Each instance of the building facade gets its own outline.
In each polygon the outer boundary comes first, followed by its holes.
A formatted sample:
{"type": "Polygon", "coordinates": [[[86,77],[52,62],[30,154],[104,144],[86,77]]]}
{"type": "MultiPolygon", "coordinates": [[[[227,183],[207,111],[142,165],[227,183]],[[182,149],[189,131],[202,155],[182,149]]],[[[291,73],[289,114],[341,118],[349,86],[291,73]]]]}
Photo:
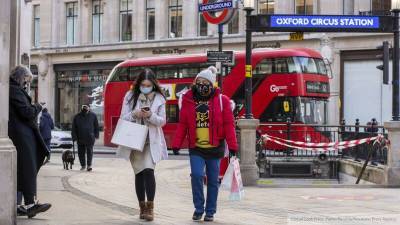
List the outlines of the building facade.
{"type": "MultiPolygon", "coordinates": [[[[31,66],[38,74],[38,101],[47,103],[49,110],[54,114],[57,124],[67,128],[73,115],[78,112],[81,104],[90,104],[96,113],[102,118],[102,101],[98,94],[102,92],[102,86],[112,68],[118,63],[127,59],[174,54],[185,54],[204,53],[208,50],[216,50],[218,42],[218,30],[216,25],[207,24],[198,11],[198,5],[203,0],[32,0],[31,66]]],[[[375,59],[376,47],[386,40],[392,41],[392,34],[320,33],[305,33],[303,41],[289,41],[289,33],[258,33],[253,35],[253,47],[283,48],[304,47],[315,49],[331,62],[333,77],[330,88],[332,95],[329,101],[329,124],[337,124],[342,118],[352,124],[358,117],[363,124],[374,117],[380,122],[390,120],[391,104],[391,86],[382,85],[381,71],[374,68],[380,63],[375,59]],[[375,106],[365,105],[366,98],[375,106]]],[[[256,9],[252,14],[320,14],[335,15],[384,14],[390,10],[391,0],[255,0],[256,9]]],[[[245,51],[245,14],[240,3],[239,10],[229,24],[224,25],[224,49],[245,51]]]]}

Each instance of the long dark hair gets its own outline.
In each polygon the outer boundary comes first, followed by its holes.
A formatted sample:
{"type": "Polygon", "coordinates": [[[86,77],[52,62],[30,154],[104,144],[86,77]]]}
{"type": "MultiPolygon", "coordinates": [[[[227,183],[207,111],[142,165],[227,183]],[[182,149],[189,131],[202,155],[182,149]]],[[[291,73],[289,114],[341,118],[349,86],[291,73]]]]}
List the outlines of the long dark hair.
{"type": "Polygon", "coordinates": [[[134,83],[134,86],[132,90],[132,96],[129,102],[130,104],[133,100],[133,109],[135,108],[140,94],[141,93],[140,88],[142,81],[147,80],[149,80],[153,85],[153,91],[160,94],[165,98],[165,96],[158,82],[154,73],[151,69],[147,68],[145,68],[139,75],[136,79],[134,83]]]}

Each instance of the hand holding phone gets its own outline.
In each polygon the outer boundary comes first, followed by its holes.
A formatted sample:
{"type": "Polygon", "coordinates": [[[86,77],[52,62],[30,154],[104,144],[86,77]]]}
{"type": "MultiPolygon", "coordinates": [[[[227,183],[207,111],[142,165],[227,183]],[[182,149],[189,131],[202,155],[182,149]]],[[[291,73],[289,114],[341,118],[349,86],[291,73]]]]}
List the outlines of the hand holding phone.
{"type": "Polygon", "coordinates": [[[142,111],[150,111],[150,107],[142,107],[142,109],[141,107],[142,111]]]}

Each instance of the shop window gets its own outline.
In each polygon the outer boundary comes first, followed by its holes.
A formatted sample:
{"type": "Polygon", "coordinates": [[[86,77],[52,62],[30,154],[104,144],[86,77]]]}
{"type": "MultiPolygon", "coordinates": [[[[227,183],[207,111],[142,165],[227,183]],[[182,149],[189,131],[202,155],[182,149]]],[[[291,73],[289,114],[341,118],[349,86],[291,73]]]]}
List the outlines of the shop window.
{"type": "Polygon", "coordinates": [[[371,0],[371,8],[372,14],[383,15],[390,13],[391,7],[391,0],[371,0]]]}
{"type": "Polygon", "coordinates": [[[76,31],[78,26],[77,27],[78,17],[78,3],[76,2],[68,2],[70,3],[66,3],[66,22],[67,20],[66,27],[66,41],[67,45],[74,45],[76,41],[76,37],[77,35],[76,31]]]}
{"type": "Polygon", "coordinates": [[[258,4],[257,3],[258,9],[258,14],[274,14],[275,2],[275,0],[257,0],[258,4]]]}
{"type": "Polygon", "coordinates": [[[354,13],[354,0],[342,0],[343,10],[343,14],[346,15],[353,15],[354,13]]]}
{"type": "Polygon", "coordinates": [[[33,8],[33,41],[33,45],[34,47],[38,47],[40,43],[40,5],[34,5],[33,8]]]}
{"type": "MultiPolygon", "coordinates": [[[[202,13],[199,12],[198,15],[199,15],[198,18],[198,36],[207,36],[208,34],[208,23],[205,19],[202,13]]],[[[203,2],[203,0],[198,0],[198,4],[202,4],[203,2]]]]}
{"type": "Polygon", "coordinates": [[[151,40],[155,39],[155,3],[154,1],[156,0],[147,0],[146,3],[146,9],[147,27],[147,39],[149,40],[151,40]]]}
{"type": "Polygon", "coordinates": [[[295,6],[296,14],[305,15],[309,15],[313,14],[314,5],[313,2],[315,0],[295,0],[295,6]]]}
{"type": "Polygon", "coordinates": [[[237,11],[231,20],[228,24],[228,34],[238,34],[239,32],[239,16],[237,11]]]}
{"type": "Polygon", "coordinates": [[[102,40],[102,22],[103,12],[102,1],[100,0],[93,0],[92,9],[92,39],[93,43],[100,43],[102,40]]]}
{"type": "Polygon", "coordinates": [[[172,38],[182,37],[182,0],[169,0],[169,37],[172,38]]]}
{"type": "Polygon", "coordinates": [[[103,109],[104,103],[103,96],[104,84],[111,70],[105,69],[100,70],[95,69],[93,70],[63,71],[56,71],[56,114],[55,116],[57,125],[64,129],[71,129],[72,119],[80,110],[82,104],[90,105],[91,111],[97,115],[100,127],[103,127],[103,109]]]}
{"type": "Polygon", "coordinates": [[[119,24],[120,28],[120,40],[123,41],[131,41],[132,39],[132,11],[133,5],[132,0],[120,0],[120,20],[119,24]]]}

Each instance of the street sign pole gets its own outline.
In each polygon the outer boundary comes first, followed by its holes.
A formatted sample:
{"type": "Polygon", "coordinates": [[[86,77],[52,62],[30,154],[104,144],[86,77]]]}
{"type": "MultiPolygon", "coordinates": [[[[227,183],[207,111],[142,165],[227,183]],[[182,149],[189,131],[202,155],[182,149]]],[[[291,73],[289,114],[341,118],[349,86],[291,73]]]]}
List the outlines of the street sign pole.
{"type": "Polygon", "coordinates": [[[253,118],[252,109],[252,62],[251,64],[252,50],[251,46],[252,38],[252,32],[250,29],[250,20],[251,12],[254,10],[251,8],[245,8],[246,14],[246,56],[245,77],[245,109],[246,113],[245,115],[246,119],[251,119],[253,118]]]}
{"type": "MultiPolygon", "coordinates": [[[[222,44],[223,46],[223,24],[218,24],[218,34],[219,38],[218,45],[218,49],[221,53],[223,49],[222,44]]],[[[221,69],[219,70],[218,77],[218,85],[222,93],[223,85],[223,71],[222,67],[223,67],[221,64],[221,69]]]]}
{"type": "Polygon", "coordinates": [[[400,54],[400,43],[399,45],[400,31],[399,23],[400,15],[400,10],[393,10],[394,15],[393,18],[393,31],[394,35],[393,58],[393,78],[392,83],[393,87],[392,100],[392,117],[393,121],[398,121],[400,120],[399,109],[399,76],[400,70],[399,66],[400,54]]]}

